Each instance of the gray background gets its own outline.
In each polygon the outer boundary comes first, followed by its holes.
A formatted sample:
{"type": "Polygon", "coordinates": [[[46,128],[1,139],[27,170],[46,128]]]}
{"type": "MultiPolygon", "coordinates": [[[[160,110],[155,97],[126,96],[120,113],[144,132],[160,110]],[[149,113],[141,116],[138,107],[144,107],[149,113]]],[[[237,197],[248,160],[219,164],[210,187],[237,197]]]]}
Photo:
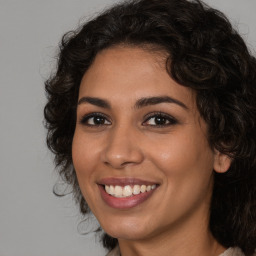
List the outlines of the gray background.
{"type": "MultiPolygon", "coordinates": [[[[76,27],[80,23],[112,3],[117,2],[113,0],[0,0],[0,155],[0,256],[56,256],[87,255],[91,256],[104,255],[104,251],[93,234],[85,236],[80,235],[77,231],[77,225],[80,221],[80,217],[70,195],[62,198],[55,197],[52,193],[52,187],[58,179],[52,163],[52,156],[48,151],[45,144],[45,131],[42,124],[43,118],[42,112],[45,101],[43,81],[47,78],[55,64],[56,47],[63,33],[76,27]]],[[[242,34],[251,49],[256,49],[256,0],[208,0],[207,2],[225,12],[242,34]]]]}

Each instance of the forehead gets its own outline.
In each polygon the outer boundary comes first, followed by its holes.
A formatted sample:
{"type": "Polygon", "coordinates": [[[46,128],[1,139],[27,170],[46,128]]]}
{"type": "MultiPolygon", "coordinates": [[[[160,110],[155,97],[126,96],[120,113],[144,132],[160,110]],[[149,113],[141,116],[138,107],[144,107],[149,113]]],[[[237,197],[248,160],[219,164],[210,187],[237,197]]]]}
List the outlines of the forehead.
{"type": "Polygon", "coordinates": [[[122,103],[129,99],[137,99],[141,97],[147,97],[167,95],[185,101],[189,105],[194,104],[194,94],[192,90],[177,83],[171,78],[166,69],[166,61],[167,57],[165,53],[158,51],[154,52],[136,47],[124,47],[119,46],[104,50],[98,53],[93,63],[84,75],[81,82],[79,94],[79,97],[84,96],[107,98],[110,100],[115,100],[122,99],[122,103]]]}

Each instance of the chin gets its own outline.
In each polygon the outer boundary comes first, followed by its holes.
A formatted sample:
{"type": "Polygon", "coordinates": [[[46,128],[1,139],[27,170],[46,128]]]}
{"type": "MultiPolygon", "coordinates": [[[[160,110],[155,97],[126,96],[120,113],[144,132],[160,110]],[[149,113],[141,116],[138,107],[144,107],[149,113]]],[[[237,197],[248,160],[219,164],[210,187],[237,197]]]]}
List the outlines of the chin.
{"type": "Polygon", "coordinates": [[[146,233],[145,235],[145,231],[131,230],[125,230],[121,228],[118,230],[112,230],[109,232],[105,232],[112,237],[116,238],[120,240],[127,240],[134,241],[142,240],[148,237],[146,233]]]}
{"type": "Polygon", "coordinates": [[[149,231],[143,223],[139,223],[136,221],[130,221],[126,220],[121,221],[119,220],[115,220],[117,221],[107,222],[103,221],[108,224],[105,224],[107,225],[102,224],[102,227],[105,232],[112,237],[119,239],[128,240],[139,240],[145,238],[149,235],[148,232],[149,231]]]}

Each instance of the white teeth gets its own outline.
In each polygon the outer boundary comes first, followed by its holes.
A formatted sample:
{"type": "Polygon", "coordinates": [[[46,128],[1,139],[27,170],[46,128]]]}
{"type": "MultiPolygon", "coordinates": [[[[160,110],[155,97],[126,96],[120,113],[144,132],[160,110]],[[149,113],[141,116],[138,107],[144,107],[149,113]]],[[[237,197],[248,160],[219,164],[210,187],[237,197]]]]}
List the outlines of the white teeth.
{"type": "Polygon", "coordinates": [[[140,186],[138,185],[134,185],[133,190],[133,194],[135,195],[140,194],[140,186]]]}
{"type": "Polygon", "coordinates": [[[156,188],[156,184],[152,185],[135,185],[133,186],[127,185],[123,187],[122,187],[118,185],[117,186],[111,185],[105,185],[105,191],[109,194],[115,197],[121,198],[122,197],[129,197],[133,195],[137,195],[141,193],[150,192],[148,191],[153,190],[156,188]]]}
{"type": "Polygon", "coordinates": [[[123,190],[121,186],[115,186],[114,193],[115,196],[118,197],[122,197],[123,190]]]}
{"type": "Polygon", "coordinates": [[[115,186],[110,185],[109,193],[110,195],[114,195],[115,191],[113,190],[115,190],[114,187],[115,186]]]}
{"type": "Polygon", "coordinates": [[[131,186],[127,185],[123,188],[123,196],[126,197],[131,196],[133,192],[133,188],[132,190],[131,186]]]}
{"type": "Polygon", "coordinates": [[[146,188],[147,193],[149,191],[150,191],[152,186],[148,185],[146,188]]]}
{"type": "Polygon", "coordinates": [[[146,185],[142,185],[140,189],[142,194],[143,193],[146,191],[146,185]]]}

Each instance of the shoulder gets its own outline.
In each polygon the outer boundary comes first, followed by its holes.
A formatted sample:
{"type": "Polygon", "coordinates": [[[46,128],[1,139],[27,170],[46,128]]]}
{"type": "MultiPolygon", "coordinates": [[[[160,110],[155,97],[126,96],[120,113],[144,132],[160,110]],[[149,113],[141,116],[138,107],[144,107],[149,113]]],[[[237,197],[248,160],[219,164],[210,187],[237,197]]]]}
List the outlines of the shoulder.
{"type": "Polygon", "coordinates": [[[116,246],[114,249],[109,252],[106,256],[120,256],[120,253],[119,246],[116,246]]]}
{"type": "MultiPolygon", "coordinates": [[[[237,247],[232,248],[231,246],[230,248],[229,248],[224,252],[220,255],[218,256],[245,256],[241,249],[237,247]]],[[[114,249],[109,252],[106,256],[120,256],[120,251],[118,246],[117,245],[114,249]]],[[[256,256],[256,254],[253,255],[256,256]]]]}
{"type": "MultiPolygon", "coordinates": [[[[233,248],[231,247],[229,248],[224,252],[220,255],[218,256],[245,256],[245,255],[240,248],[236,247],[233,248]]],[[[253,255],[256,256],[256,254],[253,255]]]]}

